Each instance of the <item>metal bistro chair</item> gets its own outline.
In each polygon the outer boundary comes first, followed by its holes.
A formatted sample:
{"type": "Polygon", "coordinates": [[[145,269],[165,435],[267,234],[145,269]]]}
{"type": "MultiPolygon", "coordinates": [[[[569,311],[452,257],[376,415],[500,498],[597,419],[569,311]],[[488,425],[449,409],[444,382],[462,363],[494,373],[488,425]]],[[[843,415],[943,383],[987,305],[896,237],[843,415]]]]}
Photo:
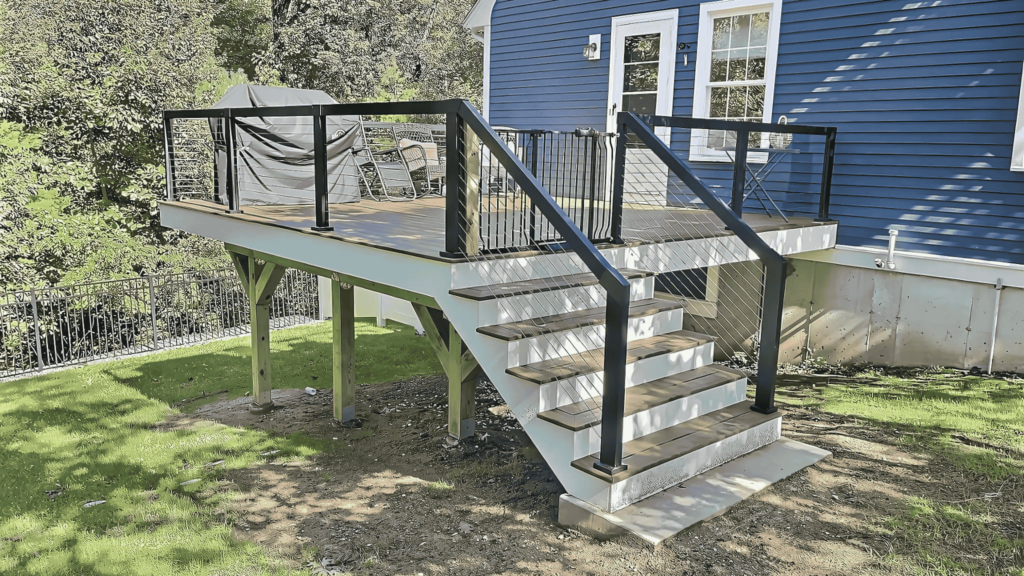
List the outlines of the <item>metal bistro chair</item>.
{"type": "Polygon", "coordinates": [[[393,125],[394,139],[400,149],[400,154],[412,178],[419,186],[420,195],[442,195],[446,168],[446,159],[440,155],[442,148],[435,143],[431,126],[423,124],[402,123],[393,125]]]}
{"type": "Polygon", "coordinates": [[[362,122],[364,146],[353,153],[359,167],[362,186],[362,195],[376,201],[386,200],[391,201],[408,201],[416,198],[416,187],[395,140],[391,124],[385,123],[362,122]]]}

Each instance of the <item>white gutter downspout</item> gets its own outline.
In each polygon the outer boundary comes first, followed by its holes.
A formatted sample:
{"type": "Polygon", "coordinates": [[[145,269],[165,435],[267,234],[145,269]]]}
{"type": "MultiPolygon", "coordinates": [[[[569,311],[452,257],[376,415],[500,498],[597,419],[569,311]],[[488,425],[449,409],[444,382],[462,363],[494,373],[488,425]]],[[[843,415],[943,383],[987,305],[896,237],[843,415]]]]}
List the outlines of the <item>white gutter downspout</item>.
{"type": "Polygon", "coordinates": [[[988,374],[991,376],[994,359],[999,313],[1000,315],[1001,295],[1004,287],[1003,285],[1002,278],[998,278],[995,286],[996,292],[996,296],[994,312],[992,334],[990,348],[990,355],[988,365],[988,374]]]}

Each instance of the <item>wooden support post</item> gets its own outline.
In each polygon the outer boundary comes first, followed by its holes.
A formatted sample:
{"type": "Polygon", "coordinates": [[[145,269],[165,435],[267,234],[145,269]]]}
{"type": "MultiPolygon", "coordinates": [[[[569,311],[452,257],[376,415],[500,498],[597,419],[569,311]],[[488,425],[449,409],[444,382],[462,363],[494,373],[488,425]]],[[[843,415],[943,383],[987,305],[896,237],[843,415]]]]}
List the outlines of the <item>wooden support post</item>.
{"type": "Polygon", "coordinates": [[[355,417],[355,340],[354,317],[354,288],[350,285],[344,284],[332,276],[331,286],[332,302],[333,365],[334,417],[343,422],[352,421],[355,417]]]}
{"type": "Polygon", "coordinates": [[[465,348],[461,337],[450,322],[444,319],[440,311],[430,309],[423,305],[414,303],[413,307],[424,328],[427,338],[438,357],[448,377],[449,391],[449,434],[452,438],[460,440],[473,435],[475,431],[475,394],[477,379],[481,373],[479,364],[469,350],[465,348]]]}
{"type": "Polygon", "coordinates": [[[270,306],[274,292],[286,272],[286,267],[233,252],[229,252],[243,287],[249,296],[250,311],[252,359],[253,371],[253,397],[250,412],[256,414],[267,414],[273,407],[271,396],[270,349],[270,306]]]}

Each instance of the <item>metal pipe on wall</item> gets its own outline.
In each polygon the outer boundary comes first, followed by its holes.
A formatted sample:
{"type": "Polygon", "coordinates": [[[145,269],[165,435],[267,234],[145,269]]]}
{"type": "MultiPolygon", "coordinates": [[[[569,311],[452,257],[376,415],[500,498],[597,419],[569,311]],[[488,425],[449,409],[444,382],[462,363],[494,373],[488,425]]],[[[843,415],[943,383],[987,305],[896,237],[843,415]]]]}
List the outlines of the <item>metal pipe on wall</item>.
{"type": "Polygon", "coordinates": [[[996,297],[993,318],[993,325],[990,346],[990,353],[988,365],[988,374],[991,375],[993,366],[997,332],[1001,301],[1001,295],[1004,287],[1003,285],[1002,278],[998,278],[995,285],[996,297]]]}

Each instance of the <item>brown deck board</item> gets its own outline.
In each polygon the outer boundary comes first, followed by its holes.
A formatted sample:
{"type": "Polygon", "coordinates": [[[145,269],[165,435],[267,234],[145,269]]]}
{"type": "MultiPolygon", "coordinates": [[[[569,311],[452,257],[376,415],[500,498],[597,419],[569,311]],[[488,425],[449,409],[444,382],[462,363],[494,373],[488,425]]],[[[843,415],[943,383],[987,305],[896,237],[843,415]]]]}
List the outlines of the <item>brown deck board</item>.
{"type": "MultiPolygon", "coordinates": [[[[627,388],[624,406],[624,416],[628,416],[741,379],[747,376],[741,372],[718,365],[709,365],[636,386],[627,388]]],[[[543,412],[537,415],[542,419],[574,431],[582,430],[600,424],[602,399],[598,397],[543,412]]]]}
{"type": "MultiPolygon", "coordinates": [[[[603,370],[604,364],[604,353],[603,349],[523,365],[507,369],[506,373],[537,384],[543,384],[603,370]]],[[[710,336],[684,330],[634,341],[627,346],[626,364],[633,363],[643,359],[693,348],[713,341],[710,336]]]]}
{"type": "MultiPolygon", "coordinates": [[[[344,241],[445,261],[459,261],[463,259],[443,257],[445,234],[445,198],[429,197],[406,202],[376,202],[369,200],[329,206],[331,224],[335,230],[328,232],[314,232],[314,205],[284,205],[242,206],[242,214],[229,214],[209,202],[184,200],[172,204],[215,213],[227,218],[235,218],[334,238],[344,241]]],[[[644,243],[644,239],[663,241],[667,239],[680,240],[731,235],[708,211],[675,208],[643,209],[626,206],[623,210],[623,230],[626,241],[644,243]]],[[[787,225],[781,218],[748,212],[742,219],[757,232],[821,226],[810,218],[792,217],[787,225]]]]}
{"type": "Polygon", "coordinates": [[[623,462],[628,468],[610,478],[592,467],[599,459],[599,454],[592,454],[573,461],[572,466],[601,479],[615,483],[735,435],[759,425],[781,417],[780,411],[767,415],[752,411],[746,403],[739,403],[628,442],[623,445],[623,462]]]}
{"type": "MultiPolygon", "coordinates": [[[[606,320],[607,308],[602,307],[536,318],[531,320],[479,327],[478,332],[501,340],[514,341],[562,331],[604,324],[606,320]]],[[[683,308],[682,304],[677,299],[655,298],[632,302],[630,306],[629,318],[639,318],[654,315],[660,312],[683,308]]]]}

